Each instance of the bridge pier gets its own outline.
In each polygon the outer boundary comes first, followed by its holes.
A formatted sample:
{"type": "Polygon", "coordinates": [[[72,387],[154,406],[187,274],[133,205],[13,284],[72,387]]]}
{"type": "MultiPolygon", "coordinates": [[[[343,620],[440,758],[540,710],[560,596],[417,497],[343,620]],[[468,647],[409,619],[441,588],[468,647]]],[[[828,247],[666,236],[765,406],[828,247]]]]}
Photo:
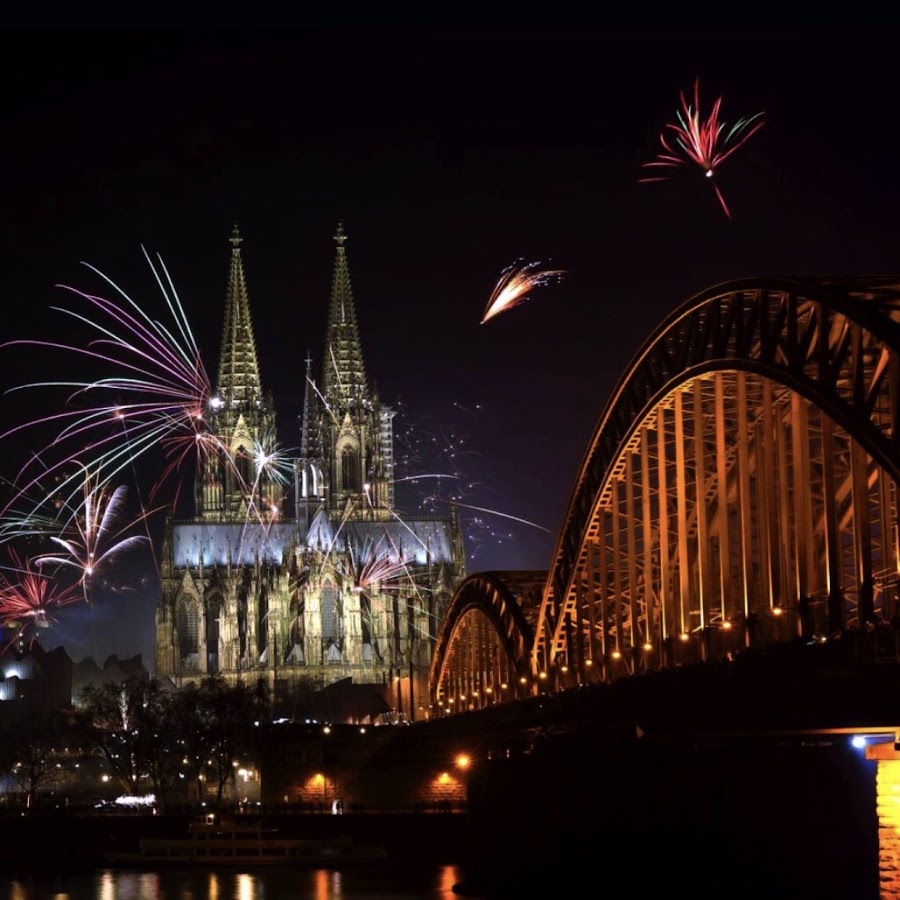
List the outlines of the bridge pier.
{"type": "Polygon", "coordinates": [[[876,762],[876,809],[878,830],[880,897],[884,900],[900,899],[900,744],[895,741],[880,742],[866,746],[866,758],[876,762]]]}

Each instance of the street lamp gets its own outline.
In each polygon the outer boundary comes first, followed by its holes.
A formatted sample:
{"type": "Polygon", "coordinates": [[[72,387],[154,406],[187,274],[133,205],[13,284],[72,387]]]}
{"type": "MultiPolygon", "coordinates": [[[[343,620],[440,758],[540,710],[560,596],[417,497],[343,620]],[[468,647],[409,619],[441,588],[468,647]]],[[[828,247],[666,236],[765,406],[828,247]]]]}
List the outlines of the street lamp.
{"type": "Polygon", "coordinates": [[[327,806],[327,781],[326,777],[324,773],[318,772],[314,777],[314,781],[319,784],[321,784],[322,790],[323,801],[327,806]]]}

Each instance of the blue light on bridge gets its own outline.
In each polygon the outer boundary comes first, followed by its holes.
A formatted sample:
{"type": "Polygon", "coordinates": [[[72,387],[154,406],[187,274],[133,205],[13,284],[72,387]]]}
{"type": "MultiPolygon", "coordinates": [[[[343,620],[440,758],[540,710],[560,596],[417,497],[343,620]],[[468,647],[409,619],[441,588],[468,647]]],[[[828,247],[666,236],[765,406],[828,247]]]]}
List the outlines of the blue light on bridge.
{"type": "Polygon", "coordinates": [[[874,734],[860,734],[854,735],[851,739],[851,745],[856,749],[865,749],[868,745],[873,744],[887,743],[894,740],[894,735],[887,735],[881,732],[874,734]]]}

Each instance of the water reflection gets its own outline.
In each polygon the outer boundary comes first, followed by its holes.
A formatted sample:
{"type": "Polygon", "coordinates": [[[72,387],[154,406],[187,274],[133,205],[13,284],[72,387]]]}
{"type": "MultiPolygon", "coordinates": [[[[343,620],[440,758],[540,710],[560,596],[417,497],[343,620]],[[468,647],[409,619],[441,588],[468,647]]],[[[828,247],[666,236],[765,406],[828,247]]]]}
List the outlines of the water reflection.
{"type": "Polygon", "coordinates": [[[257,900],[257,895],[254,882],[252,876],[246,873],[242,873],[237,876],[237,886],[236,895],[239,900],[257,900]]]}
{"type": "Polygon", "coordinates": [[[114,872],[106,870],[100,874],[98,887],[97,900],[159,900],[160,895],[159,876],[155,873],[148,873],[114,872]]]}
{"type": "Polygon", "coordinates": [[[459,867],[447,865],[406,866],[394,867],[353,868],[344,870],[272,868],[253,871],[168,869],[152,871],[104,870],[63,875],[0,876],[0,900],[280,900],[285,897],[294,900],[368,900],[375,896],[388,900],[453,900],[453,886],[464,879],[459,867]]]}
{"type": "Polygon", "coordinates": [[[319,870],[316,872],[315,891],[315,900],[328,900],[328,898],[342,898],[341,883],[341,875],[340,871],[319,870]]]}
{"type": "Polygon", "coordinates": [[[456,866],[444,866],[440,871],[440,881],[438,888],[442,895],[453,896],[453,886],[461,881],[462,875],[456,866]]]}

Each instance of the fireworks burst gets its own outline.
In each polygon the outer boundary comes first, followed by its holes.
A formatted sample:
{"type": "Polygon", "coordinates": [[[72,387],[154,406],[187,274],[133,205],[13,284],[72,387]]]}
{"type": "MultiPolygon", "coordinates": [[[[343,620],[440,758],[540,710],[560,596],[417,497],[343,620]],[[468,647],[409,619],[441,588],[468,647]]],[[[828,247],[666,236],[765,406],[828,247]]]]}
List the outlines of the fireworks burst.
{"type": "MultiPolygon", "coordinates": [[[[680,93],[681,109],[676,112],[677,122],[665,125],[667,130],[674,134],[674,144],[668,140],[666,130],[661,133],[660,139],[663,149],[655,161],[642,164],[644,168],[678,168],[694,164],[700,167],[707,178],[713,179],[719,166],[763,126],[762,112],[739,120],[729,127],[719,119],[722,97],[716,100],[708,117],[702,121],[700,114],[699,78],[695,80],[693,105],[689,103],[683,91],[680,93]]],[[[726,216],[731,220],[731,213],[717,184],[713,183],[714,189],[726,216]]],[[[674,176],[662,175],[638,179],[641,184],[668,180],[674,176]]]]}
{"type": "Polygon", "coordinates": [[[348,545],[348,572],[354,580],[354,591],[367,594],[376,587],[381,590],[399,587],[399,581],[409,575],[409,567],[414,561],[415,555],[409,552],[400,553],[385,537],[376,541],[366,540],[358,550],[354,552],[352,543],[348,545]]]}
{"type": "Polygon", "coordinates": [[[52,307],[86,326],[96,336],[84,346],[41,339],[8,341],[3,347],[19,345],[69,354],[83,361],[112,367],[113,374],[96,380],[35,382],[11,389],[60,388],[68,391],[66,410],[13,427],[0,437],[7,437],[39,425],[59,429],[56,435],[19,473],[17,482],[25,492],[39,484],[42,478],[75,462],[84,466],[83,455],[90,454],[89,466],[101,483],[106,483],[146,452],[172,441],[200,447],[209,433],[203,417],[211,394],[210,384],[196,343],[169,274],[159,256],[156,263],[143,251],[172,319],[168,325],[152,318],[115,283],[92,266],[87,266],[107,282],[124,302],[119,303],[61,284],[78,303],[87,303],[87,309],[52,307]],[[33,463],[37,459],[56,459],[34,476],[33,463]]]}
{"type": "Polygon", "coordinates": [[[480,324],[483,324],[500,313],[519,305],[536,288],[562,278],[566,270],[539,270],[540,262],[536,261],[524,264],[519,261],[505,268],[490,297],[480,324]]]}
{"type": "Polygon", "coordinates": [[[277,440],[274,434],[266,433],[253,443],[250,453],[254,475],[253,484],[245,486],[247,495],[251,498],[252,511],[258,516],[261,522],[274,522],[280,517],[280,498],[282,490],[290,484],[294,468],[293,458],[290,450],[285,449],[277,440]]]}
{"type": "Polygon", "coordinates": [[[468,430],[484,413],[483,405],[454,402],[452,408],[462,414],[451,418],[444,424],[438,425],[430,417],[420,421],[411,420],[405,402],[398,405],[395,485],[407,495],[417,495],[417,500],[410,496],[408,507],[429,515],[457,515],[465,535],[469,558],[472,562],[487,546],[495,546],[517,540],[516,532],[509,530],[499,530],[495,525],[497,518],[546,531],[543,526],[488,506],[485,502],[485,494],[491,489],[488,484],[473,477],[473,468],[477,468],[480,452],[474,448],[472,437],[468,430]],[[465,424],[466,431],[454,425],[454,418],[465,424]]]}
{"type": "Polygon", "coordinates": [[[49,540],[63,549],[38,556],[32,562],[41,569],[45,566],[71,567],[76,570],[86,600],[89,599],[90,582],[98,570],[123,553],[150,540],[146,535],[124,536],[125,531],[136,522],[145,519],[144,514],[125,527],[115,529],[125,506],[127,490],[123,485],[110,490],[85,471],[82,503],[65,525],[62,534],[49,535],[49,540]]]}
{"type": "Polygon", "coordinates": [[[0,627],[15,629],[13,637],[3,648],[3,652],[24,634],[29,633],[31,641],[36,639],[38,629],[46,628],[55,621],[54,614],[60,608],[79,601],[81,597],[77,584],[63,585],[58,581],[34,569],[31,560],[21,558],[14,550],[9,550],[13,566],[4,572],[0,572],[0,627]]]}
{"type": "MultiPolygon", "coordinates": [[[[402,506],[414,506],[423,513],[432,514],[441,511],[441,505],[468,495],[474,483],[465,471],[466,463],[479,455],[470,445],[470,435],[457,428],[452,422],[438,424],[429,417],[421,420],[412,420],[402,400],[398,406],[396,438],[398,447],[395,469],[395,484],[406,496],[407,502],[400,502],[402,506]]],[[[474,405],[475,413],[454,402],[454,409],[463,410],[470,416],[477,418],[481,411],[480,405],[474,405]]]]}

